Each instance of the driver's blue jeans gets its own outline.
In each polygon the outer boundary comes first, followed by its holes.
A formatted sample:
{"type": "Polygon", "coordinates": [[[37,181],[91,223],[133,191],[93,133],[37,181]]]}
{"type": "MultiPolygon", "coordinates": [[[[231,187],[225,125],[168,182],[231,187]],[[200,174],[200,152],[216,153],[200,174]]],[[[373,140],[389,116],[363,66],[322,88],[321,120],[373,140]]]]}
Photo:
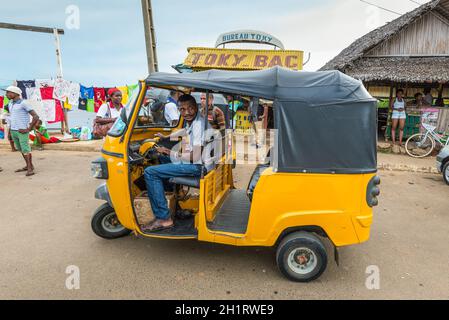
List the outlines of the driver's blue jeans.
{"type": "Polygon", "coordinates": [[[176,164],[168,163],[156,166],[152,166],[145,169],[145,173],[144,175],[147,188],[148,194],[153,212],[156,218],[162,220],[166,220],[170,219],[170,214],[165,194],[165,189],[169,179],[177,177],[201,177],[203,165],[185,164],[176,164]]]}

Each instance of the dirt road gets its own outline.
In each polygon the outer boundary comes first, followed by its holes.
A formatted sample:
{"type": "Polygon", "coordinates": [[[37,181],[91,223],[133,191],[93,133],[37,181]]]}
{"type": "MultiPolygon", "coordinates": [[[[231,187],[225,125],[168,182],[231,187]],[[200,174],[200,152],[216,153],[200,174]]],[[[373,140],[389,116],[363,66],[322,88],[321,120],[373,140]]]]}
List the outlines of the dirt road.
{"type": "MultiPolygon", "coordinates": [[[[238,248],[188,241],[146,240],[133,237],[108,242],[98,238],[90,230],[90,219],[93,212],[101,203],[93,198],[94,191],[99,182],[90,178],[90,162],[99,156],[93,153],[55,152],[48,151],[34,154],[38,174],[30,179],[12,172],[23,166],[20,155],[1,150],[0,165],[4,170],[0,175],[0,299],[259,299],[449,299],[449,189],[438,175],[410,173],[379,172],[383,180],[381,203],[376,210],[371,240],[366,244],[341,249],[341,265],[339,269],[331,259],[327,270],[320,280],[310,284],[299,284],[288,282],[278,273],[274,260],[274,253],[271,249],[238,248]],[[67,290],[66,285],[66,268],[72,264],[80,268],[80,290],[67,290]],[[380,271],[380,290],[368,290],[365,285],[367,277],[366,271],[369,266],[377,266],[380,271]]],[[[251,171],[245,168],[237,175],[240,185],[244,186],[251,171]]]]}

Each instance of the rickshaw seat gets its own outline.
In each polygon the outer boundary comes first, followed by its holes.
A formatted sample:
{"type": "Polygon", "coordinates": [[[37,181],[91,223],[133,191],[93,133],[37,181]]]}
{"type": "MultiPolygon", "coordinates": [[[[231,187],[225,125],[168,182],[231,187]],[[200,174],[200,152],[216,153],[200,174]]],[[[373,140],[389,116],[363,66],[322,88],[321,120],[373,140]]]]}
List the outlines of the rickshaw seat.
{"type": "MultiPolygon", "coordinates": [[[[197,189],[200,189],[200,182],[201,178],[197,177],[178,177],[174,178],[170,178],[169,183],[177,185],[189,187],[197,189]]],[[[222,130],[221,134],[223,138],[221,139],[223,144],[226,141],[224,137],[226,130],[222,130]]],[[[205,167],[203,167],[203,172],[206,176],[208,172],[205,167]]],[[[208,145],[214,142],[214,139],[212,139],[206,143],[208,145]]],[[[210,155],[212,159],[214,156],[213,151],[210,155]]],[[[223,149],[223,155],[225,151],[225,150],[224,146],[223,149]]]]}
{"type": "Polygon", "coordinates": [[[200,182],[201,178],[199,177],[175,177],[177,178],[172,178],[168,181],[172,184],[184,186],[199,189],[200,187],[200,182]]]}

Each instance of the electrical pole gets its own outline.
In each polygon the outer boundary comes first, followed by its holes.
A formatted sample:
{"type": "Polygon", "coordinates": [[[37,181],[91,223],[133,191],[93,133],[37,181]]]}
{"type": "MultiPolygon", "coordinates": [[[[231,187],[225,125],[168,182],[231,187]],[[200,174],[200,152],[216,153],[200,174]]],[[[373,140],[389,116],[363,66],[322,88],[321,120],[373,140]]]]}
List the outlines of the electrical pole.
{"type": "MultiPolygon", "coordinates": [[[[57,78],[63,79],[62,61],[61,52],[60,39],[59,35],[64,35],[64,30],[62,29],[41,27],[25,25],[6,23],[0,22],[0,29],[7,29],[21,31],[25,31],[42,33],[53,34],[55,38],[55,42],[57,63],[57,78]]],[[[63,106],[64,115],[64,119],[62,123],[62,131],[69,134],[67,111],[63,106]]]]}
{"type": "MultiPolygon", "coordinates": [[[[63,79],[63,75],[62,60],[61,51],[60,38],[57,29],[54,29],[53,32],[55,39],[56,53],[57,67],[58,65],[57,78],[59,79],[63,79]]],[[[63,119],[61,129],[62,133],[70,134],[70,129],[68,123],[68,113],[66,109],[62,105],[63,113],[63,119]]]]}
{"type": "Polygon", "coordinates": [[[157,50],[154,25],[152,7],[151,0],[141,0],[142,4],[143,19],[145,32],[145,36],[147,56],[148,70],[150,74],[158,71],[158,67],[157,50]]]}

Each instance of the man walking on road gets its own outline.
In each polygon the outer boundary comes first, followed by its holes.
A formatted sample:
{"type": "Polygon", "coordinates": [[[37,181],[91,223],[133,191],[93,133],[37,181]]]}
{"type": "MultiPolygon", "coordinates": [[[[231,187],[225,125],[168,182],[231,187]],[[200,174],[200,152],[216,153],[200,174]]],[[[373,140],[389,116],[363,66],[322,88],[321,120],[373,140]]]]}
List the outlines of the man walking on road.
{"type": "Polygon", "coordinates": [[[33,109],[21,99],[22,91],[19,87],[11,86],[6,89],[6,96],[10,101],[8,106],[11,116],[11,133],[16,149],[21,152],[26,163],[26,167],[22,169],[16,170],[16,172],[27,172],[26,176],[28,177],[34,175],[34,167],[32,163],[32,159],[31,148],[29,142],[29,133],[32,131],[39,120],[39,117],[33,109]],[[30,124],[30,114],[32,118],[32,120],[30,124]]]}

